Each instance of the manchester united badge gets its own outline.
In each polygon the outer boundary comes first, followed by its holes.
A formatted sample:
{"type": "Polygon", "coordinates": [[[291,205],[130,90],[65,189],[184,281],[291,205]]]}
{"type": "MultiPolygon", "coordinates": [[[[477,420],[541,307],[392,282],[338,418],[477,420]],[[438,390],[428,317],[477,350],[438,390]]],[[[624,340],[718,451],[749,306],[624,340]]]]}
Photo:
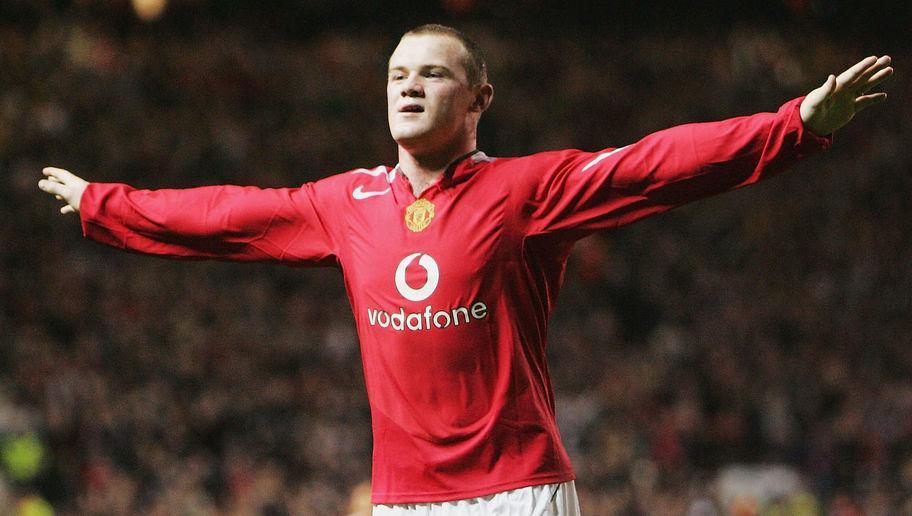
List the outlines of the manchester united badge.
{"type": "Polygon", "coordinates": [[[405,213],[405,222],[408,229],[414,232],[420,232],[428,227],[435,215],[435,205],[426,199],[420,198],[407,207],[405,213]]]}

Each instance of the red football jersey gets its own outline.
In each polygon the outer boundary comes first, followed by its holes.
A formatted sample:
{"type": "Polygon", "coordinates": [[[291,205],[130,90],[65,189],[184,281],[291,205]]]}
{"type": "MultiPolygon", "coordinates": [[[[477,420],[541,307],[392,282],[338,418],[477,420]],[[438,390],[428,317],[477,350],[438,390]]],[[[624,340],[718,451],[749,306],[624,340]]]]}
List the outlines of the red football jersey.
{"type": "Polygon", "coordinates": [[[121,184],[90,184],[83,197],[81,214],[85,236],[120,248],[173,257],[276,261],[292,265],[315,264],[340,266],[357,325],[373,424],[373,502],[388,504],[458,500],[531,485],[568,481],[575,477],[559,436],[545,352],[547,328],[573,242],[594,231],[616,227],[703,197],[752,183],[781,171],[803,155],[826,147],[830,141],[803,130],[796,98],[777,111],[710,123],[683,125],[652,134],[629,146],[597,152],[565,150],[514,158],[490,158],[478,151],[452,164],[441,179],[416,198],[406,178],[395,168],[359,169],[287,190],[220,185],[186,190],[136,190],[121,184]]]}

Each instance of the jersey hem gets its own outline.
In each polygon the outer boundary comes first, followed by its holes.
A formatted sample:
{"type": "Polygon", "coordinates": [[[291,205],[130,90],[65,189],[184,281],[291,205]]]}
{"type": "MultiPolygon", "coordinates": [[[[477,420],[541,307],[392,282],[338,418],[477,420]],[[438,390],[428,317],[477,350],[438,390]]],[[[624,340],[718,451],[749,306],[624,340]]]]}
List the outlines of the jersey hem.
{"type": "Polygon", "coordinates": [[[375,505],[394,505],[407,504],[452,502],[500,493],[505,491],[545,484],[569,482],[576,479],[575,474],[571,471],[543,476],[531,477],[515,481],[492,485],[467,491],[459,491],[424,493],[386,493],[382,494],[372,493],[371,503],[375,505]]]}

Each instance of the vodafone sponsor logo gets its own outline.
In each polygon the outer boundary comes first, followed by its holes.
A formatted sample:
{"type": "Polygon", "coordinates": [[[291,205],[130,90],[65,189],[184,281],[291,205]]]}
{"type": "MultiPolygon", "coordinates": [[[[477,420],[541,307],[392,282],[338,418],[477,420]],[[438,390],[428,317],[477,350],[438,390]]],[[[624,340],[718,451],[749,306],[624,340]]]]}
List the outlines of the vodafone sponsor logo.
{"type": "MultiPolygon", "coordinates": [[[[427,304],[421,312],[407,312],[403,306],[391,311],[374,308],[367,308],[368,322],[371,326],[377,326],[398,331],[412,331],[429,330],[434,328],[443,329],[469,323],[486,318],[488,314],[488,309],[484,302],[477,301],[467,306],[458,306],[439,310],[427,304]]],[[[430,255],[418,252],[408,255],[399,262],[394,277],[397,290],[404,299],[415,302],[424,301],[433,295],[437,288],[441,276],[438,264],[430,255]],[[406,280],[408,267],[414,263],[425,270],[426,276],[424,284],[417,288],[406,280]]]]}
{"type": "Polygon", "coordinates": [[[379,326],[383,328],[391,328],[396,331],[411,330],[415,331],[435,328],[442,329],[483,319],[487,316],[487,306],[481,302],[476,302],[469,307],[457,307],[447,310],[434,311],[433,306],[427,305],[422,312],[414,312],[408,313],[401,306],[398,311],[391,313],[381,310],[368,308],[368,321],[371,326],[379,326]]]}
{"type": "Polygon", "coordinates": [[[423,301],[432,295],[438,285],[439,279],[439,269],[437,263],[430,255],[419,253],[413,253],[402,260],[397,267],[395,274],[395,283],[398,291],[404,298],[413,301],[423,301]],[[414,289],[407,284],[405,277],[407,268],[419,255],[418,264],[424,268],[427,273],[427,280],[424,286],[418,289],[414,289]]]}

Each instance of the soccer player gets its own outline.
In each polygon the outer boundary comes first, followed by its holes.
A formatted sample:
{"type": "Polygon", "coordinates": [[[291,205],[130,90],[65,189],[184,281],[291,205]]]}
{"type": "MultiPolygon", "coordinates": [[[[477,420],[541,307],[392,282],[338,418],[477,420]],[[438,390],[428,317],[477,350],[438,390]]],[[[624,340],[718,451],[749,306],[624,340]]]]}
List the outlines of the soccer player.
{"type": "Polygon", "coordinates": [[[388,62],[387,101],[389,128],[398,148],[398,165],[356,169],[293,189],[216,186],[182,190],[138,190],[124,184],[89,183],[66,170],[47,167],[38,187],[66,202],[61,213],[80,213],[84,236],[121,249],[163,256],[335,266],[341,269],[359,333],[374,439],[372,483],[373,514],[579,514],[572,468],[559,436],[545,354],[547,328],[573,242],[595,231],[618,227],[682,204],[770,177],[802,157],[828,147],[832,134],[861,110],[886,98],[886,93],[867,93],[892,74],[890,57],[869,57],[773,112],[708,123],[683,125],[655,133],[631,145],[597,151],[562,150],[521,157],[491,158],[476,148],[476,125],[494,97],[478,45],[454,29],[430,24],[405,33],[388,62]]]}

